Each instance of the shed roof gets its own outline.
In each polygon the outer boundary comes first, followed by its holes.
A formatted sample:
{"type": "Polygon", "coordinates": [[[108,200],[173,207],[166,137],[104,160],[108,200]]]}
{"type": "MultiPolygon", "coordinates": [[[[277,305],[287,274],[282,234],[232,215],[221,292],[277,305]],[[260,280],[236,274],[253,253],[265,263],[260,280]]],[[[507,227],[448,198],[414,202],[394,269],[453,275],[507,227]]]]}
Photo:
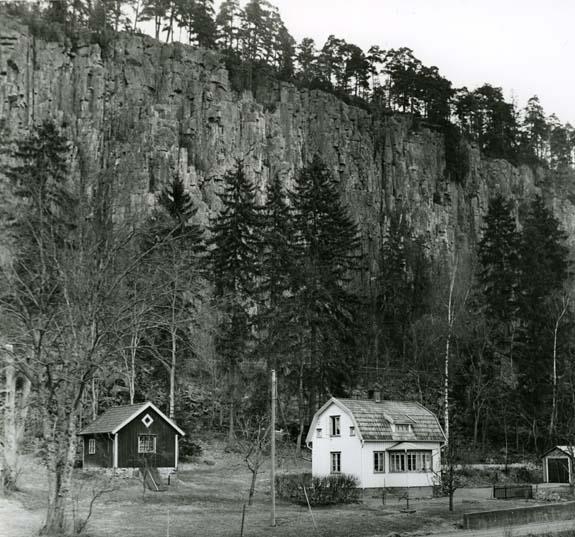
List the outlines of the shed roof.
{"type": "Polygon", "coordinates": [[[559,450],[563,452],[567,455],[571,457],[571,456],[575,456],[575,446],[561,445],[556,445],[551,448],[545,452],[543,453],[542,457],[544,457],[550,454],[556,450],[559,450]]]}
{"type": "Polygon", "coordinates": [[[110,433],[114,434],[116,433],[135,418],[142,412],[148,408],[152,408],[156,412],[181,435],[186,434],[173,421],[166,416],[151,402],[144,403],[112,407],[102,414],[94,421],[77,434],[81,435],[110,433]]]}
{"type": "MultiPolygon", "coordinates": [[[[405,442],[416,441],[445,442],[445,436],[436,416],[430,411],[417,402],[411,401],[400,401],[384,400],[380,401],[368,400],[331,398],[316,414],[314,418],[314,423],[321,413],[332,403],[340,406],[350,414],[355,422],[361,437],[364,441],[390,441],[405,442]],[[392,424],[411,424],[410,432],[395,432],[392,428],[392,424]]],[[[316,426],[312,422],[312,428],[316,426]]]]}

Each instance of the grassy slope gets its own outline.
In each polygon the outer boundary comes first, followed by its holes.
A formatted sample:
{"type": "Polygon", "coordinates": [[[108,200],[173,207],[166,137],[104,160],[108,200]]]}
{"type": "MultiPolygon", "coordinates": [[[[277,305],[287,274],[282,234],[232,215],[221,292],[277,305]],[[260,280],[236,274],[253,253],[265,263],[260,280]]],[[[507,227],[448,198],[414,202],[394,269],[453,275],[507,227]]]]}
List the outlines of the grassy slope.
{"type": "MultiPolygon", "coordinates": [[[[218,537],[239,536],[243,504],[247,498],[250,476],[240,454],[225,454],[221,445],[213,445],[207,455],[214,464],[201,463],[186,466],[180,473],[178,482],[171,485],[168,491],[160,493],[148,492],[142,498],[142,487],[137,479],[118,479],[115,483],[116,490],[97,500],[88,528],[90,536],[154,537],[167,535],[168,515],[170,522],[170,537],[211,536],[218,537]]],[[[267,466],[259,478],[254,505],[247,509],[244,536],[261,537],[272,535],[280,537],[300,537],[316,535],[339,537],[352,535],[356,537],[386,535],[393,532],[418,534],[451,530],[461,520],[462,512],[526,505],[522,500],[514,503],[485,500],[470,491],[459,491],[454,513],[447,512],[447,499],[415,500],[411,504],[418,512],[408,515],[398,512],[405,502],[392,497],[384,507],[380,498],[365,493],[363,504],[314,509],[313,514],[319,532],[315,533],[309,511],[305,508],[277,501],[277,528],[270,528],[269,474],[267,466]]],[[[22,491],[9,499],[0,499],[0,520],[9,522],[0,526],[0,535],[23,537],[32,535],[40,526],[44,515],[45,473],[37,464],[27,463],[22,476],[22,491]]],[[[76,485],[83,490],[78,512],[85,513],[92,488],[100,486],[100,480],[79,473],[76,485]]],[[[282,470],[305,470],[308,463],[296,461],[287,455],[280,459],[282,470]]]]}

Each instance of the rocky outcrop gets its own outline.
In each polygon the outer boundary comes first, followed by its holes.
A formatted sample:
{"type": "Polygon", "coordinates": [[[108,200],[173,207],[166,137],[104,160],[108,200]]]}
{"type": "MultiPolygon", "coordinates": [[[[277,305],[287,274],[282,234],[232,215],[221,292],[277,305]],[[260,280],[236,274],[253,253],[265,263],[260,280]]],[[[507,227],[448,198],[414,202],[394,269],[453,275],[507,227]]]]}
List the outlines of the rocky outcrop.
{"type": "MultiPolygon", "coordinates": [[[[477,240],[489,197],[499,191],[513,197],[518,204],[542,188],[546,180],[544,171],[484,158],[475,147],[468,147],[469,171],[462,182],[450,181],[447,170],[443,135],[428,128],[416,126],[410,117],[391,115],[377,118],[328,94],[297,88],[289,83],[272,82],[256,101],[250,91],[239,94],[231,87],[228,73],[217,53],[177,45],[163,45],[149,37],[122,35],[103,52],[98,45],[80,42],[73,46],[34,39],[28,29],[14,20],[0,19],[0,134],[9,140],[22,136],[33,123],[49,116],[63,123],[77,147],[77,166],[88,176],[97,174],[104,167],[114,170],[118,217],[134,217],[150,209],[160,188],[178,172],[200,205],[199,217],[205,221],[219,208],[219,179],[240,157],[262,195],[269,177],[279,175],[289,186],[297,170],[318,151],[340,182],[342,192],[361,227],[365,248],[375,260],[388,217],[395,210],[404,209],[417,233],[427,238],[432,257],[442,251],[469,250],[477,240]]],[[[575,211],[570,201],[546,190],[567,230],[575,237],[575,211]]]]}

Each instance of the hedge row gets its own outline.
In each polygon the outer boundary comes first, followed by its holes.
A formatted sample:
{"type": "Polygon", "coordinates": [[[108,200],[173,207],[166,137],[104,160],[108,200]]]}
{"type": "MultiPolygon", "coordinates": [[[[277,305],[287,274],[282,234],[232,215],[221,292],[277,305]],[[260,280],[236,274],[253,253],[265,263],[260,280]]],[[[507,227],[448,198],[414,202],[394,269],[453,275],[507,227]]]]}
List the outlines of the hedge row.
{"type": "Polygon", "coordinates": [[[313,477],[308,472],[299,474],[282,474],[276,476],[276,490],[278,497],[300,505],[307,505],[308,499],[311,506],[320,506],[350,503],[358,503],[360,492],[358,488],[358,481],[355,476],[344,474],[332,475],[325,477],[313,477]]]}

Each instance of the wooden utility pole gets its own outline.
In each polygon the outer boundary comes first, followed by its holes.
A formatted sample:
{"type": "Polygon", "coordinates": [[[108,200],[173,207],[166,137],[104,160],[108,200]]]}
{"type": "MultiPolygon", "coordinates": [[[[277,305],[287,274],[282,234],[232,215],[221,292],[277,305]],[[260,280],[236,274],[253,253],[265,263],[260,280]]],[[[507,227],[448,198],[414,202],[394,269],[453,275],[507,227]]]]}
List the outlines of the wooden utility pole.
{"type": "Polygon", "coordinates": [[[271,500],[272,504],[271,517],[271,526],[276,527],[275,488],[275,452],[276,406],[277,391],[276,388],[276,374],[275,370],[271,370],[271,425],[270,429],[271,437],[271,468],[270,472],[271,486],[271,500]]]}

